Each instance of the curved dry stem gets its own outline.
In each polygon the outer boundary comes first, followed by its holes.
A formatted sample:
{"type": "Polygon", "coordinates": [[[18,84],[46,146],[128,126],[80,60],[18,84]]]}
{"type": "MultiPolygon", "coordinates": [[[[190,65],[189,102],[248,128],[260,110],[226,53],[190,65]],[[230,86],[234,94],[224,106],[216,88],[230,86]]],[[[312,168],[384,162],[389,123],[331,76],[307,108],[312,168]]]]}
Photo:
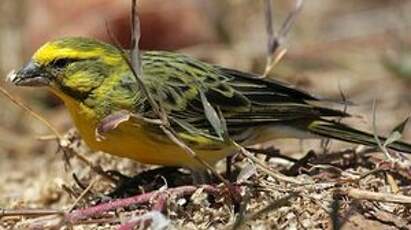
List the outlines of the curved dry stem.
{"type": "Polygon", "coordinates": [[[42,123],[51,130],[56,137],[60,140],[62,139],[62,135],[58,132],[56,128],[55,128],[42,116],[35,112],[30,108],[10,94],[7,90],[0,86],[0,92],[13,102],[16,105],[26,111],[33,117],[42,123]]]}

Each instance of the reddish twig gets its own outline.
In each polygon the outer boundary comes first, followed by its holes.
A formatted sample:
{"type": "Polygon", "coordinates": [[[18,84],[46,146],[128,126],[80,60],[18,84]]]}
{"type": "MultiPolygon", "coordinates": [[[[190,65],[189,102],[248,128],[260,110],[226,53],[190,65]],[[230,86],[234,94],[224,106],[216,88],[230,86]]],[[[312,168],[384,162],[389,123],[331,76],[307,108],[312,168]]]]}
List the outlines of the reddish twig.
{"type": "Polygon", "coordinates": [[[155,202],[153,206],[152,205],[152,210],[159,211],[161,212],[165,210],[167,201],[167,196],[166,194],[162,194],[157,197],[155,202]]]}
{"type": "MultiPolygon", "coordinates": [[[[153,199],[153,196],[156,197],[166,194],[172,194],[178,197],[189,195],[196,191],[200,187],[192,186],[183,186],[175,188],[171,188],[164,192],[160,193],[156,191],[143,194],[127,198],[122,199],[118,199],[110,202],[82,209],[77,210],[71,213],[66,214],[65,217],[66,222],[73,224],[86,219],[96,216],[105,212],[134,205],[148,203],[153,199]]],[[[214,194],[218,194],[220,190],[212,186],[205,185],[203,186],[204,190],[208,193],[214,194]]]]}
{"type": "Polygon", "coordinates": [[[398,174],[405,178],[406,178],[411,181],[411,164],[410,166],[408,161],[403,163],[398,161],[396,162],[392,162],[388,160],[381,159],[377,157],[372,156],[368,159],[374,164],[375,164],[378,169],[385,170],[389,170],[390,172],[398,174]]]}

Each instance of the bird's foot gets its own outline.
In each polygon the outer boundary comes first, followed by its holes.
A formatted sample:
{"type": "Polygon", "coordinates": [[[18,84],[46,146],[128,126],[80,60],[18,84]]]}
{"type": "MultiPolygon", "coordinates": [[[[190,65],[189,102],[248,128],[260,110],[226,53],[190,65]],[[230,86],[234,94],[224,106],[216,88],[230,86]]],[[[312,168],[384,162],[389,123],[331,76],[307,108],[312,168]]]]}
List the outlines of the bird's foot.
{"type": "Polygon", "coordinates": [[[132,177],[130,177],[123,175],[117,171],[109,171],[108,173],[119,180],[114,190],[108,196],[112,198],[123,198],[132,196],[144,192],[148,192],[160,189],[161,187],[165,186],[170,188],[190,184],[191,179],[189,174],[183,172],[176,167],[161,167],[155,169],[144,171],[132,177]]]}

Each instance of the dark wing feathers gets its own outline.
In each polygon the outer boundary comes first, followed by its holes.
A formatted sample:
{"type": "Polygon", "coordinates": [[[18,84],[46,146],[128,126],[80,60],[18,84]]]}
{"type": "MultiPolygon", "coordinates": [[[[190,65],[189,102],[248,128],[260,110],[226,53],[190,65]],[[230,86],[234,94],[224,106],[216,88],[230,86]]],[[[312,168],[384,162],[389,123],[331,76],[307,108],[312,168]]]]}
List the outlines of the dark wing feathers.
{"type": "Polygon", "coordinates": [[[266,100],[268,103],[283,102],[290,102],[292,101],[304,103],[304,101],[314,101],[319,99],[301,90],[293,88],[294,86],[279,81],[263,79],[258,79],[259,75],[239,71],[227,68],[221,67],[216,67],[223,76],[230,77],[234,80],[227,83],[242,92],[242,93],[251,97],[255,96],[257,101],[261,102],[266,100]]]}
{"type": "MultiPolygon", "coordinates": [[[[235,70],[207,64],[183,55],[166,53],[166,56],[158,52],[153,52],[143,56],[143,67],[144,75],[147,86],[154,96],[165,108],[171,117],[187,123],[185,127],[195,128],[208,135],[215,133],[205,115],[200,93],[202,91],[213,108],[222,111],[229,131],[237,133],[265,124],[301,120],[314,120],[318,118],[327,116],[340,117],[348,116],[345,112],[312,105],[309,101],[318,101],[319,99],[305,92],[285,83],[277,81],[264,79],[258,79],[256,75],[235,70]]],[[[176,129],[188,129],[181,126],[182,122],[176,122],[176,129]]]]}

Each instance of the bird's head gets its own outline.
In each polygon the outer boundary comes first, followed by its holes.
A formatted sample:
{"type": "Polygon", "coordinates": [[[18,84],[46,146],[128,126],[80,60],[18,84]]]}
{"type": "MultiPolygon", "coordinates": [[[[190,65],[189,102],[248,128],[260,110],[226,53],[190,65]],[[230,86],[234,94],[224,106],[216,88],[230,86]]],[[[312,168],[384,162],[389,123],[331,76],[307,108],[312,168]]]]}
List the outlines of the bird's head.
{"type": "Polygon", "coordinates": [[[39,48],[34,54],[29,62],[19,70],[10,75],[10,81],[19,86],[47,86],[56,91],[75,97],[85,96],[94,89],[100,86],[104,80],[109,75],[120,66],[125,64],[118,49],[110,45],[93,39],[75,37],[73,38],[63,38],[48,42],[39,48]]]}

